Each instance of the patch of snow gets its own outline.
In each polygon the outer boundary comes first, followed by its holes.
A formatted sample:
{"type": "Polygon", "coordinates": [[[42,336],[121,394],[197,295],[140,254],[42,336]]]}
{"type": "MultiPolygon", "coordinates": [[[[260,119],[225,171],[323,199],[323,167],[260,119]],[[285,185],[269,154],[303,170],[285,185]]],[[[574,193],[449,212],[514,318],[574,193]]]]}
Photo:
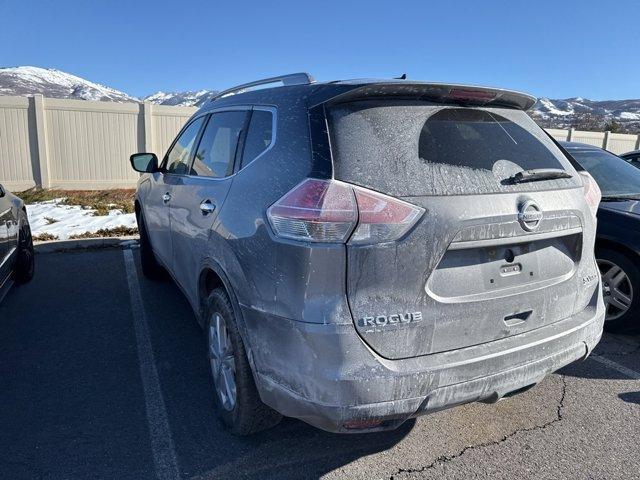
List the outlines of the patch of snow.
{"type": "Polygon", "coordinates": [[[550,114],[564,116],[573,114],[574,112],[573,107],[569,110],[562,110],[556,107],[556,105],[550,100],[546,98],[541,98],[539,101],[544,109],[544,111],[550,114]]]}
{"type": "Polygon", "coordinates": [[[211,98],[216,95],[216,91],[203,89],[197,91],[169,92],[159,91],[142,99],[152,103],[163,105],[182,106],[197,106],[201,105],[211,98]]]}
{"type": "Polygon", "coordinates": [[[640,113],[625,112],[621,112],[618,116],[618,118],[625,120],[640,120],[640,113]]]}
{"type": "Polygon", "coordinates": [[[94,210],[75,205],[66,205],[61,203],[64,198],[27,205],[27,211],[32,233],[35,236],[46,233],[56,236],[61,240],[67,239],[72,235],[87,233],[94,233],[102,229],[108,230],[120,227],[128,227],[133,228],[137,227],[135,214],[126,214],[116,209],[108,211],[108,215],[94,216],[94,210]]]}

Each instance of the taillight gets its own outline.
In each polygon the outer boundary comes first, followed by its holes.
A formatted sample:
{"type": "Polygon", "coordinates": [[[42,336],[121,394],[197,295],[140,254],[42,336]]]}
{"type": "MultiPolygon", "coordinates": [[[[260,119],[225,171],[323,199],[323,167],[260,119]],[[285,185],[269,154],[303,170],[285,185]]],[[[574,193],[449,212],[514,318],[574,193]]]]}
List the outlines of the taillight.
{"type": "Polygon", "coordinates": [[[349,244],[363,244],[382,243],[392,241],[402,237],[424,213],[424,209],[400,200],[373,191],[358,187],[354,187],[355,194],[359,212],[358,226],[349,240],[349,244]]]}
{"type": "Polygon", "coordinates": [[[316,242],[345,242],[355,227],[357,220],[357,209],[353,191],[349,186],[341,182],[313,179],[306,179],[286,194],[267,210],[267,215],[274,232],[280,237],[316,242]]]}
{"type": "Polygon", "coordinates": [[[394,198],[360,187],[334,180],[306,179],[286,194],[267,210],[267,217],[276,235],[286,238],[315,242],[345,243],[348,239],[350,244],[367,244],[389,242],[400,238],[411,228],[424,212],[424,209],[394,198]]]}
{"type": "Polygon", "coordinates": [[[583,185],[585,198],[592,214],[595,218],[597,211],[598,207],[601,200],[601,191],[597,183],[590,174],[584,171],[581,171],[580,174],[583,180],[583,185]]]}

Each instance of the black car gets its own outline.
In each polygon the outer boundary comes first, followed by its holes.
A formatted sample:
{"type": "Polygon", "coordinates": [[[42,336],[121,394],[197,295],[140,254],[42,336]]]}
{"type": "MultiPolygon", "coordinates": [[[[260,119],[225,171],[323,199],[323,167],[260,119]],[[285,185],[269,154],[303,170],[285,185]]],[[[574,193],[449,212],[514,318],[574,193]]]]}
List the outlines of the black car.
{"type": "Polygon", "coordinates": [[[19,198],[7,191],[0,184],[0,301],[14,280],[19,283],[26,283],[34,276],[34,253],[31,233],[25,206],[19,198]]]}
{"type": "Polygon", "coordinates": [[[597,214],[598,220],[596,243],[596,257],[602,277],[605,303],[607,307],[607,313],[605,319],[605,329],[612,331],[616,331],[640,328],[640,170],[621,158],[603,149],[590,145],[571,142],[560,142],[561,146],[567,151],[580,166],[594,177],[602,192],[602,200],[597,214]]]}

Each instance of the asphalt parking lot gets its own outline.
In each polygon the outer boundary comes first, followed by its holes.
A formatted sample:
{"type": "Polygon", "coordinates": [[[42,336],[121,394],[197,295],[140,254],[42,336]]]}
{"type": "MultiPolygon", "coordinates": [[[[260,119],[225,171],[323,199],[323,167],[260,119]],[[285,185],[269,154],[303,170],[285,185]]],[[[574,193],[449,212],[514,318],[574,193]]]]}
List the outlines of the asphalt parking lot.
{"type": "Polygon", "coordinates": [[[236,438],[225,431],[212,413],[213,396],[202,334],[184,297],[172,282],[152,283],[141,276],[137,250],[109,249],[92,251],[38,254],[36,279],[28,285],[11,290],[0,306],[0,478],[84,479],[89,478],[145,479],[150,478],[388,478],[640,478],[640,336],[605,336],[593,357],[582,363],[569,366],[526,393],[491,405],[473,404],[418,419],[391,433],[343,436],[326,433],[289,418],[273,429],[249,438],[236,438]]]}

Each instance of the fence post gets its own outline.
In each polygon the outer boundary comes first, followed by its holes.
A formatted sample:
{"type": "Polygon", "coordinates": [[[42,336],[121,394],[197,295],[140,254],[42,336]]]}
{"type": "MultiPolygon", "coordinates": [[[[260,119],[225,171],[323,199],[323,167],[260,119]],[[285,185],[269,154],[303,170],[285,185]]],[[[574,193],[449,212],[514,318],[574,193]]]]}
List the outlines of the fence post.
{"type": "Polygon", "coordinates": [[[607,150],[609,146],[609,142],[610,130],[609,132],[608,130],[604,132],[603,144],[602,148],[606,150],[607,150]]]}
{"type": "Polygon", "coordinates": [[[149,102],[144,102],[141,104],[143,119],[142,117],[142,121],[144,132],[142,151],[145,152],[154,152],[153,139],[152,110],[153,104],[149,102]]]}
{"type": "Polygon", "coordinates": [[[574,128],[570,128],[568,132],[567,139],[568,142],[571,142],[573,138],[574,130],[574,128]]]}
{"type": "MultiPolygon", "coordinates": [[[[39,184],[43,188],[50,188],[51,185],[47,147],[46,131],[44,107],[44,98],[42,94],[35,94],[32,98],[35,132],[35,136],[37,152],[37,157],[39,169],[39,184]]],[[[35,160],[32,155],[32,162],[35,160]]],[[[36,186],[38,183],[36,180],[36,186]]]]}
{"type": "Polygon", "coordinates": [[[636,150],[640,150],[640,133],[637,137],[635,148],[636,150]]]}

